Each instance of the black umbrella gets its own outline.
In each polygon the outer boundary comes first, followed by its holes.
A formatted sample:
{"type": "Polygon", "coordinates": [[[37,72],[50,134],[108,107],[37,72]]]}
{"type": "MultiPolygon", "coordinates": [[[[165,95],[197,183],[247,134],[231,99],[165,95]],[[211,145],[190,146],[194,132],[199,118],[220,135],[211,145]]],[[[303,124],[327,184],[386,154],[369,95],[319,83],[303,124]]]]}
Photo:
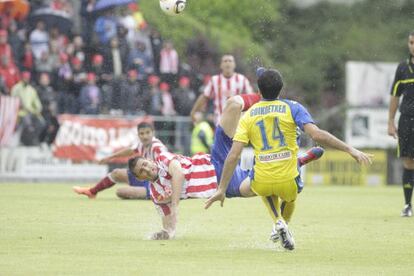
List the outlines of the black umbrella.
{"type": "Polygon", "coordinates": [[[51,9],[52,8],[41,8],[34,11],[31,15],[29,20],[31,24],[35,25],[37,21],[43,21],[47,28],[56,27],[63,33],[67,34],[71,31],[73,24],[72,18],[71,18],[70,14],[64,11],[51,9]]]}

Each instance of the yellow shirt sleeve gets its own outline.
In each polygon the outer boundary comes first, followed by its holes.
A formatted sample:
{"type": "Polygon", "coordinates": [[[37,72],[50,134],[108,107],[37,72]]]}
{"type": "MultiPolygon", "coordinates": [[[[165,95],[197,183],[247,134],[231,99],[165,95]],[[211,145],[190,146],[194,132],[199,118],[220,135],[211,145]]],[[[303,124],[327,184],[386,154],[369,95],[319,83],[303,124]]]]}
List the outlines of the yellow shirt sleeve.
{"type": "Polygon", "coordinates": [[[248,121],[249,117],[247,111],[240,120],[235,134],[233,138],[234,141],[237,141],[245,143],[249,143],[248,125],[248,121]]]}

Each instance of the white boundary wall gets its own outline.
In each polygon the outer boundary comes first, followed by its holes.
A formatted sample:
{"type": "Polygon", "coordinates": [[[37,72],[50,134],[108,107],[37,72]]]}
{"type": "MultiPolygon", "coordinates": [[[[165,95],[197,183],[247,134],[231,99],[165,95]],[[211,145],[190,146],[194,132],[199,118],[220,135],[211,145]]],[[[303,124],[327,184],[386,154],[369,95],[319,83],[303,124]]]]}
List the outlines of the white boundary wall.
{"type": "Polygon", "coordinates": [[[73,164],[70,160],[65,160],[54,158],[50,149],[49,148],[33,147],[13,147],[9,148],[0,148],[0,181],[72,181],[94,181],[103,177],[108,172],[108,165],[101,165],[86,163],[73,164]]]}

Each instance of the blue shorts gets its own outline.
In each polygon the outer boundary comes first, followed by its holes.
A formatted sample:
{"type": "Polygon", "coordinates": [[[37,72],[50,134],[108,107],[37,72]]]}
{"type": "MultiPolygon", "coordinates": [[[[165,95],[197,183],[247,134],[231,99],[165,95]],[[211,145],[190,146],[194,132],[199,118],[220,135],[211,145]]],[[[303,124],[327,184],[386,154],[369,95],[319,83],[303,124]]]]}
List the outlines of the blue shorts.
{"type": "Polygon", "coordinates": [[[129,185],[135,187],[144,187],[146,190],[146,198],[149,199],[150,199],[150,192],[149,185],[149,181],[142,181],[138,180],[128,168],[127,172],[129,185]]]}
{"type": "MultiPolygon", "coordinates": [[[[218,181],[220,181],[225,160],[231,148],[233,143],[232,139],[225,134],[221,126],[217,126],[215,131],[214,142],[212,146],[211,155],[211,161],[215,168],[216,173],[218,181]]],[[[236,167],[228,187],[226,191],[226,197],[241,197],[240,190],[240,186],[243,180],[247,178],[249,174],[249,170],[242,170],[239,163],[236,167]]]]}

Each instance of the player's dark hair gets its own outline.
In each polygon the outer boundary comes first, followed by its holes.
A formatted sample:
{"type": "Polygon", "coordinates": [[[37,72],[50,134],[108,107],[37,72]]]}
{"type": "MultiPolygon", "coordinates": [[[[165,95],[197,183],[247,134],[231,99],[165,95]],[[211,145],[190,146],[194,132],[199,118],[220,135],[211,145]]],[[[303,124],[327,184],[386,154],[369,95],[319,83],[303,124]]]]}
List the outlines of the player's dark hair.
{"type": "Polygon", "coordinates": [[[263,98],[267,100],[272,100],[276,99],[279,95],[283,86],[283,80],[281,75],[280,72],[274,69],[269,69],[265,71],[259,76],[257,83],[263,98]]]}
{"type": "Polygon", "coordinates": [[[143,157],[139,156],[135,156],[137,157],[130,158],[128,161],[128,167],[130,171],[134,174],[133,171],[137,163],[140,159],[143,159],[143,157]]]}
{"type": "Polygon", "coordinates": [[[139,130],[143,128],[149,128],[153,130],[154,130],[154,128],[152,124],[147,122],[142,122],[137,125],[137,129],[139,130]]]}
{"type": "Polygon", "coordinates": [[[409,34],[409,36],[414,37],[414,31],[411,31],[409,34]]]}

